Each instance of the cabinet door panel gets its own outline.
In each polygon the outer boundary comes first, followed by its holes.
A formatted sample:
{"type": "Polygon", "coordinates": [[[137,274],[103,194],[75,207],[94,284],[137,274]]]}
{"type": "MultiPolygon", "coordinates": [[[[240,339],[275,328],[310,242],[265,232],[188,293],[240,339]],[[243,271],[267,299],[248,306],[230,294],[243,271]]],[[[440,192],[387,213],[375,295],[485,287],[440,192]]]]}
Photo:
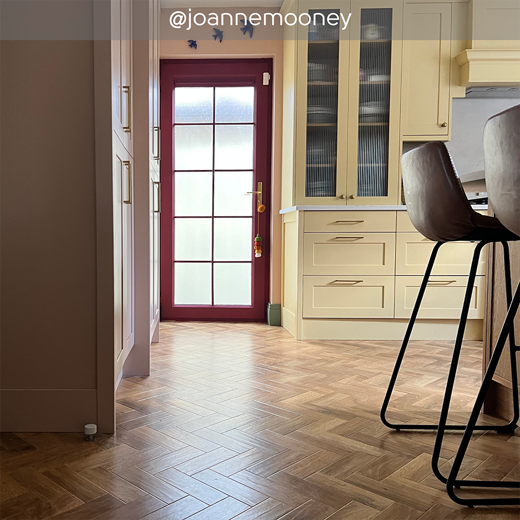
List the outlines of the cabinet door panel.
{"type": "Polygon", "coordinates": [[[116,363],[114,376],[117,378],[128,355],[134,344],[134,286],[134,203],[133,162],[131,157],[120,142],[115,138],[114,143],[113,170],[114,202],[114,287],[115,309],[115,359],[116,363]]]}
{"type": "Polygon", "coordinates": [[[150,233],[151,239],[150,248],[151,246],[150,257],[150,312],[151,333],[152,335],[159,320],[160,304],[160,295],[159,291],[160,281],[160,221],[161,203],[160,182],[155,182],[152,176],[150,188],[152,213],[151,211],[150,233]]]}
{"type": "MultiPolygon", "coordinates": [[[[468,277],[437,276],[432,277],[425,292],[424,298],[418,315],[418,319],[460,319],[461,311],[467,284],[468,277]]],[[[395,318],[410,318],[422,281],[422,276],[397,276],[395,290],[395,318]]],[[[469,319],[483,319],[485,300],[485,276],[476,276],[469,312],[469,319]]]]}
{"type": "Polygon", "coordinates": [[[350,55],[348,169],[347,184],[348,204],[357,205],[397,204],[400,152],[400,102],[401,80],[402,30],[402,1],[376,0],[369,2],[355,0],[352,4],[352,29],[350,55]]]}
{"type": "Polygon", "coordinates": [[[450,96],[451,38],[452,4],[409,4],[405,6],[402,105],[402,136],[435,136],[447,138],[449,134],[450,96]]]}
{"type": "Polygon", "coordinates": [[[393,318],[394,312],[394,277],[387,277],[369,276],[350,280],[324,276],[305,276],[303,284],[303,318],[393,318]]]}
{"type": "MultiPolygon", "coordinates": [[[[419,233],[397,233],[396,268],[396,275],[423,275],[426,270],[435,242],[429,240],[419,233]]],[[[442,245],[438,253],[432,275],[455,275],[462,276],[469,275],[470,268],[476,243],[464,242],[453,242],[442,245]]],[[[480,258],[478,274],[485,275],[486,255],[485,251],[480,258]]]]}
{"type": "Polygon", "coordinates": [[[368,234],[348,233],[337,234],[305,233],[304,238],[304,275],[393,275],[395,267],[395,234],[387,233],[372,233],[368,234]]]}
{"type": "Polygon", "coordinates": [[[348,89],[348,68],[349,28],[342,30],[341,14],[346,20],[349,15],[350,0],[325,0],[319,2],[304,0],[300,3],[300,15],[308,14],[312,22],[307,26],[300,25],[298,29],[298,54],[296,124],[296,199],[298,204],[337,204],[346,197],[346,145],[348,89]],[[336,25],[327,24],[330,15],[339,17],[340,23],[336,25]]]}
{"type": "Polygon", "coordinates": [[[132,36],[132,0],[111,0],[112,46],[112,97],[113,129],[127,150],[132,154],[132,115],[133,111],[132,92],[132,53],[133,49],[132,36]]]}

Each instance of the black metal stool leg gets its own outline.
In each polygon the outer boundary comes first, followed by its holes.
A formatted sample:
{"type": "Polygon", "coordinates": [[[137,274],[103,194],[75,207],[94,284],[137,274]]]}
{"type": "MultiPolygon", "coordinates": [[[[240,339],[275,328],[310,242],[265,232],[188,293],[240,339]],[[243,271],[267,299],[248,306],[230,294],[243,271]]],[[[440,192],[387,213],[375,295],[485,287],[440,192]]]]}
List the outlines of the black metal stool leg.
{"type": "MultiPolygon", "coordinates": [[[[396,362],[383,403],[380,414],[381,421],[388,427],[397,431],[404,430],[438,430],[438,424],[395,424],[388,421],[386,415],[389,404],[406,351],[420,308],[435,262],[439,248],[445,243],[438,242],[435,246],[431,254],[430,258],[410,319],[396,362]]],[[[444,429],[464,431],[465,425],[445,425],[444,429]]],[[[496,430],[498,426],[478,426],[477,429],[482,430],[496,430]]],[[[464,321],[462,332],[463,336],[466,321],[464,321]]],[[[478,266],[478,258],[476,262],[475,273],[478,266]]],[[[485,244],[479,246],[480,250],[485,244]]],[[[469,300],[467,306],[469,309],[469,300]]]]}
{"type": "MultiPolygon", "coordinates": [[[[513,411],[513,418],[507,426],[500,430],[504,433],[514,433],[514,432],[518,426],[518,421],[520,417],[519,397],[517,389],[518,387],[518,379],[516,359],[516,353],[518,350],[516,344],[514,327],[512,327],[509,336],[511,370],[512,391],[513,411]]],[[[512,302],[512,291],[511,270],[509,246],[507,242],[502,242],[504,257],[505,280],[506,288],[506,298],[508,309],[512,302]]]]}
{"type": "MultiPolygon", "coordinates": [[[[432,458],[432,468],[434,473],[441,482],[446,483],[447,478],[442,475],[439,469],[439,461],[444,434],[446,430],[452,428],[447,426],[447,421],[460,355],[473,291],[476,274],[482,249],[487,243],[483,241],[476,245],[473,257],[470,271],[463,305],[455,343],[442,406],[432,458]]],[[[479,429],[496,429],[496,427],[479,427],[479,429]]],[[[466,429],[463,425],[460,429],[466,429]]]]}
{"type": "MultiPolygon", "coordinates": [[[[514,320],[520,305],[520,285],[519,285],[508,311],[507,316],[496,346],[492,355],[481,387],[453,464],[447,483],[447,491],[450,497],[454,502],[471,507],[479,505],[520,505],[520,498],[462,499],[455,494],[455,486],[495,488],[511,488],[520,489],[520,482],[494,481],[458,481],[457,477],[463,460],[487,393],[508,337],[514,326],[514,320]]],[[[515,346],[515,352],[519,352],[519,348],[515,346]]],[[[516,386],[514,393],[518,398],[516,386]]],[[[512,363],[516,361],[515,356],[512,363]]]]}
{"type": "Polygon", "coordinates": [[[386,413],[405,354],[415,323],[429,280],[436,258],[438,251],[443,244],[442,242],[438,242],[435,246],[431,254],[430,258],[410,319],[394,368],[385,397],[380,414],[381,421],[389,428],[398,430],[403,429],[436,429],[438,425],[419,425],[397,424],[390,423],[386,417],[386,413]]]}

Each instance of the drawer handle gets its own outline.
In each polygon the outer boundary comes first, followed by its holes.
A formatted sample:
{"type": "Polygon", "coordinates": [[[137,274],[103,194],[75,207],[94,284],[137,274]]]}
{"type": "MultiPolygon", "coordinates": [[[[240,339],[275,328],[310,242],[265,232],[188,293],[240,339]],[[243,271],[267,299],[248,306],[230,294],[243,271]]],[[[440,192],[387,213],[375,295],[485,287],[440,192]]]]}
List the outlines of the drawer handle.
{"type": "Polygon", "coordinates": [[[339,220],[334,222],[337,224],[354,224],[363,223],[366,221],[362,220],[339,220]]]}
{"type": "Polygon", "coordinates": [[[331,240],[360,240],[365,238],[364,236],[360,237],[356,236],[354,237],[335,237],[331,240]]]}
{"type": "Polygon", "coordinates": [[[448,280],[444,281],[440,280],[430,280],[428,283],[428,285],[433,284],[440,284],[449,285],[458,281],[456,280],[448,280]]]}
{"type": "Polygon", "coordinates": [[[333,280],[335,281],[331,282],[332,285],[337,284],[356,284],[363,283],[363,280],[333,280]]]}

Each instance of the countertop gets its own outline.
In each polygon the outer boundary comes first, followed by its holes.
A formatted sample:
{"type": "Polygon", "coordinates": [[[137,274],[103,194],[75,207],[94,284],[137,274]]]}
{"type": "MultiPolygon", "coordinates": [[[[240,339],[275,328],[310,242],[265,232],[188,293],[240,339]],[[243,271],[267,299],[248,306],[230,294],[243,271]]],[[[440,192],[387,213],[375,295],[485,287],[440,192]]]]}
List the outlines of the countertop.
{"type": "MultiPolygon", "coordinates": [[[[406,211],[406,206],[402,205],[389,205],[385,206],[383,205],[378,206],[374,205],[370,206],[350,206],[342,205],[326,206],[304,205],[299,206],[294,206],[280,210],[280,214],[290,213],[296,211],[406,211]]],[[[476,211],[488,211],[488,205],[476,205],[471,207],[476,211]]]]}

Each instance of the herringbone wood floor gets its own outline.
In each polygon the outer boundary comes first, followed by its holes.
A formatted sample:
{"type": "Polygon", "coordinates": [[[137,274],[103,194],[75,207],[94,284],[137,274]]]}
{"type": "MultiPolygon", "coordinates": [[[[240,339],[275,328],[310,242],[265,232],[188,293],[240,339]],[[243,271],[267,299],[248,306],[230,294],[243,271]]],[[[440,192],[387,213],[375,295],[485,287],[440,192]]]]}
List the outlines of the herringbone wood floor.
{"type": "MultiPolygon", "coordinates": [[[[282,329],[258,324],[165,323],[161,325],[162,343],[153,346],[152,377],[123,379],[118,392],[117,435],[99,437],[96,443],[85,443],[78,434],[3,434],[1,444],[1,519],[150,520],[300,519],[315,520],[414,520],[511,519],[520,517],[517,508],[467,510],[452,503],[430,469],[433,433],[397,433],[388,431],[379,421],[378,413],[399,346],[398,342],[298,342],[282,329]]],[[[414,342],[392,405],[392,416],[404,421],[436,420],[451,352],[450,343],[414,342]]],[[[520,479],[520,436],[489,434],[475,436],[463,469],[465,478],[520,479]]],[[[481,376],[481,343],[466,344],[456,388],[452,421],[466,417],[481,376]]],[[[458,434],[448,435],[442,455],[445,472],[457,448],[458,434]]]]}

